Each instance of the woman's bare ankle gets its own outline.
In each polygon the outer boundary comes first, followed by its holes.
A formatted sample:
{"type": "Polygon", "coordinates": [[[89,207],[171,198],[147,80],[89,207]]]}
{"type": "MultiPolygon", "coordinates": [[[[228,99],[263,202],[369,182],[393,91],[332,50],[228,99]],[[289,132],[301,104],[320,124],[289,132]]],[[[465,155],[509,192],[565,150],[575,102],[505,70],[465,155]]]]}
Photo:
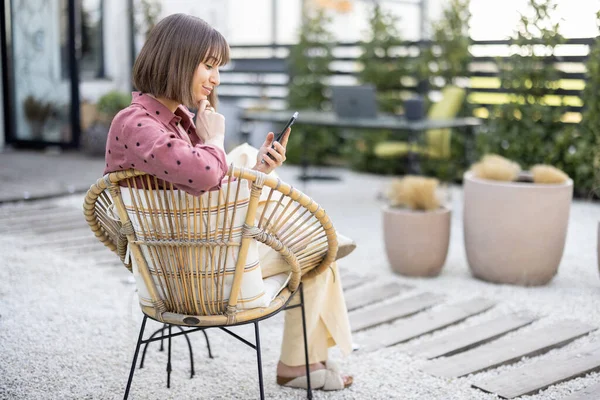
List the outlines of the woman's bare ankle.
{"type": "MultiPolygon", "coordinates": [[[[280,361],[279,360],[277,367],[277,376],[290,378],[294,377],[305,376],[306,374],[306,370],[304,365],[298,366],[289,366],[280,361]]],[[[310,372],[325,368],[324,363],[314,363],[309,365],[310,372]]]]}

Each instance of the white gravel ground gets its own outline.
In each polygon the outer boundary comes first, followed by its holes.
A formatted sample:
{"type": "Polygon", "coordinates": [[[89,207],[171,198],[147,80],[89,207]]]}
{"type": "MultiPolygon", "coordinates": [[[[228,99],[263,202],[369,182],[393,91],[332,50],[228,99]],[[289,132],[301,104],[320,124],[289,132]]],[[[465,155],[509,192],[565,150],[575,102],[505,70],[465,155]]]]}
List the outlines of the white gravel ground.
{"type": "MultiPolygon", "coordinates": [[[[407,356],[407,348],[421,341],[447,334],[513,311],[526,310],[543,318],[520,331],[527,331],[562,319],[572,319],[600,327],[600,281],[596,257],[596,236],[600,205],[575,200],[572,209],[566,248],[558,276],[546,287],[530,288],[488,284],[471,277],[465,259],[461,224],[462,192],[458,187],[452,190],[453,221],[450,252],[442,274],[434,279],[409,279],[392,274],[386,262],[382,241],[380,206],[374,198],[389,178],[339,171],[345,179],[338,183],[311,182],[305,190],[325,207],[338,229],[358,242],[358,249],[340,263],[342,269],[350,273],[410,284],[417,290],[444,293],[448,304],[478,296],[496,300],[499,304],[489,311],[459,324],[401,345],[369,353],[360,350],[343,360],[334,348],[332,357],[340,360],[343,370],[355,376],[355,383],[351,389],[333,393],[315,392],[315,399],[492,399],[497,397],[471,387],[473,381],[554,357],[566,348],[577,348],[591,341],[600,342],[600,332],[595,332],[560,349],[507,366],[463,378],[449,380],[433,377],[417,370],[425,361],[407,356]]],[[[32,235],[25,232],[14,234],[1,229],[2,220],[16,208],[20,210],[38,206],[39,202],[17,206],[11,205],[0,207],[0,251],[3,257],[0,269],[0,399],[114,399],[122,397],[141,319],[134,288],[125,269],[98,265],[93,260],[48,246],[30,246],[32,235]]],[[[213,330],[209,334],[216,359],[208,359],[202,334],[192,335],[196,365],[196,376],[190,380],[188,355],[184,339],[174,338],[172,388],[166,389],[166,352],[158,352],[158,343],[150,345],[144,369],[136,370],[130,399],[249,399],[258,397],[256,364],[253,351],[222,332],[213,330]]],[[[266,394],[269,399],[303,399],[306,392],[278,387],[275,383],[275,368],[280,346],[283,314],[261,324],[266,394]]],[[[559,399],[600,381],[600,373],[592,374],[559,384],[526,399],[559,399]]],[[[51,202],[67,208],[80,209],[82,195],[76,195],[51,202]]],[[[281,173],[284,180],[293,182],[298,169],[285,167],[281,173]]],[[[355,335],[354,341],[359,344],[370,334],[366,330],[355,335]]],[[[252,329],[247,327],[236,330],[251,339],[252,329]]],[[[152,331],[160,325],[151,322],[152,331]]],[[[401,319],[393,324],[408,323],[401,319]]]]}

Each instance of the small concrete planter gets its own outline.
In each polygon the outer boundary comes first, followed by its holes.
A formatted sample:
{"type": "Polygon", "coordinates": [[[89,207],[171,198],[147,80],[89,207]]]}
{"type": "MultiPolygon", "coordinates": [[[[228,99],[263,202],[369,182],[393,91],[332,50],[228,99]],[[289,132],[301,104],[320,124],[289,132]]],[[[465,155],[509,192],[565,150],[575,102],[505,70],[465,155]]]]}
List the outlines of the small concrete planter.
{"type": "Polygon", "coordinates": [[[543,285],[549,282],[557,272],[562,256],[566,238],[573,187],[572,179],[562,184],[536,184],[529,182],[500,182],[475,178],[471,172],[464,174],[464,206],[463,221],[465,248],[469,266],[473,275],[480,279],[492,282],[527,286],[534,285],[543,285]]]}
{"type": "Polygon", "coordinates": [[[448,251],[450,235],[451,211],[445,207],[434,211],[415,211],[399,208],[383,207],[383,223],[386,254],[392,269],[402,275],[427,277],[438,276],[445,262],[448,251]]]}

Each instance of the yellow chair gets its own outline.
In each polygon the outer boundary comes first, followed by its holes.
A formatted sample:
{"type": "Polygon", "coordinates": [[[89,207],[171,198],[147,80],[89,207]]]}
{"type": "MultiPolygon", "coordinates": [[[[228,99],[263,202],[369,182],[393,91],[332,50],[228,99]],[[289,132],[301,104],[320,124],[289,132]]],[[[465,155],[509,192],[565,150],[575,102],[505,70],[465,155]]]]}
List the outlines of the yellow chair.
{"type": "MultiPolygon", "coordinates": [[[[438,159],[449,159],[451,150],[451,129],[432,129],[425,133],[426,146],[404,141],[386,141],[377,144],[374,149],[374,154],[380,158],[397,158],[405,156],[410,152],[425,156],[429,158],[438,159]]],[[[430,109],[427,118],[431,120],[441,120],[450,119],[456,117],[461,108],[465,98],[465,89],[454,86],[446,86],[442,91],[443,98],[438,102],[433,104],[430,109]]]]}

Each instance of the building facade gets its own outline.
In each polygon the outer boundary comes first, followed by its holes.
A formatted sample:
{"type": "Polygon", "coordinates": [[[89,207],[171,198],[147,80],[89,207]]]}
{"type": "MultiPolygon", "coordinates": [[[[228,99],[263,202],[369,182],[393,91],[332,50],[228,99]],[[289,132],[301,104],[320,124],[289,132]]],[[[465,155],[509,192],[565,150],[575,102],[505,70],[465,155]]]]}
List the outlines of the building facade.
{"type": "MultiPolygon", "coordinates": [[[[0,146],[41,148],[52,146],[67,148],[79,148],[81,141],[81,123],[86,121],[86,103],[94,103],[104,94],[112,90],[131,91],[131,71],[132,61],[143,43],[147,24],[146,6],[159,4],[161,10],[155,20],[178,11],[198,16],[218,29],[233,44],[294,43],[301,23],[301,10],[308,2],[319,3],[320,0],[104,0],[0,0],[0,41],[2,64],[0,72],[2,87],[0,94],[0,146]]],[[[352,11],[334,15],[334,34],[339,41],[357,41],[366,26],[366,19],[372,3],[366,0],[352,0],[352,11]]],[[[403,31],[408,32],[407,38],[414,38],[419,35],[421,26],[417,13],[420,7],[396,5],[396,0],[382,0],[391,8],[397,8],[410,17],[402,25],[403,31]]]]}
{"type": "Polygon", "coordinates": [[[2,89],[3,132],[2,143],[20,147],[45,147],[49,146],[78,147],[81,136],[79,126],[81,101],[95,101],[102,94],[112,89],[121,90],[130,86],[131,48],[130,15],[127,7],[130,2],[119,0],[2,0],[2,89]]]}

